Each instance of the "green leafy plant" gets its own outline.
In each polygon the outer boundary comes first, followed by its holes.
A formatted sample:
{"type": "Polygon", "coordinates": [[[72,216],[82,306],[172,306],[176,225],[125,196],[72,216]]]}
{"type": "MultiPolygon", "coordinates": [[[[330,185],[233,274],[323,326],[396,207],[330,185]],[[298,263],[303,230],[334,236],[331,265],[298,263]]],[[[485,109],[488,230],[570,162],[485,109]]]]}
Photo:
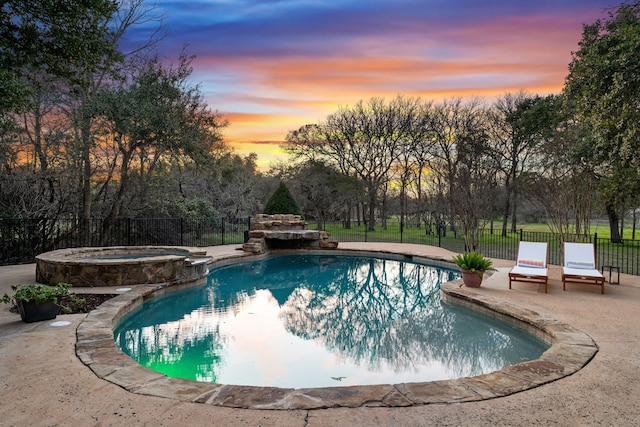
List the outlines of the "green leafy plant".
{"type": "MultiPolygon", "coordinates": [[[[69,296],[69,298],[75,302],[81,303],[83,300],[69,293],[70,284],[64,283],[60,283],[56,286],[50,286],[42,284],[16,285],[11,287],[14,292],[13,295],[4,294],[1,300],[4,303],[12,303],[16,304],[17,301],[39,304],[48,302],[52,302],[58,305],[58,299],[62,297],[69,296]]],[[[60,306],[63,310],[65,309],[65,306],[60,306]]]]}
{"type": "Polygon", "coordinates": [[[471,252],[467,252],[457,255],[453,257],[453,262],[459,267],[464,270],[468,270],[477,273],[481,278],[485,270],[486,271],[491,270],[495,270],[492,265],[492,261],[475,251],[471,252]]]}
{"type": "Polygon", "coordinates": [[[280,182],[279,186],[268,201],[264,209],[264,214],[289,214],[302,215],[302,212],[297,203],[284,182],[280,182]]]}

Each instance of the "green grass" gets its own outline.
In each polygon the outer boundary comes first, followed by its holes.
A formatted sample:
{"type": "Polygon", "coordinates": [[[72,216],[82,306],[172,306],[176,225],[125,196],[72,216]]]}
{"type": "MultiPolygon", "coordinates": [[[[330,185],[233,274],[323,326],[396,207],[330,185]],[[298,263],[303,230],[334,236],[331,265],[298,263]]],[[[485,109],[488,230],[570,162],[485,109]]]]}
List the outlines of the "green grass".
{"type": "MultiPolygon", "coordinates": [[[[325,230],[334,235],[347,234],[355,239],[357,237],[363,240],[367,235],[367,239],[387,241],[388,240],[399,239],[400,233],[400,227],[398,222],[394,220],[389,222],[385,231],[380,223],[377,223],[373,232],[369,231],[365,231],[365,224],[357,225],[353,222],[350,229],[346,229],[338,222],[325,224],[325,230]]],[[[402,235],[403,241],[410,242],[414,241],[419,242],[429,238],[437,238],[437,236],[426,236],[424,227],[418,228],[414,226],[405,226],[402,235]]],[[[518,238],[519,230],[534,232],[550,233],[551,231],[547,223],[522,223],[518,225],[518,230],[515,234],[508,231],[507,237],[518,238]]],[[[610,238],[610,232],[608,223],[601,221],[592,223],[591,230],[591,235],[597,232],[598,238],[606,239],[610,238]]],[[[632,239],[632,227],[625,227],[623,237],[625,239],[632,239]]],[[[494,230],[493,235],[500,235],[501,231],[501,223],[494,223],[494,230]]],[[[447,229],[447,236],[443,238],[449,239],[453,236],[453,232],[447,229]]],[[[636,239],[640,239],[640,229],[636,231],[636,239]]],[[[309,228],[316,229],[316,223],[311,223],[309,228]]],[[[484,231],[489,232],[488,227],[484,231]]]]}
{"type": "MultiPolygon", "coordinates": [[[[590,232],[591,236],[597,233],[598,237],[607,239],[610,238],[610,230],[608,221],[604,220],[599,220],[591,223],[590,232]]],[[[547,223],[520,223],[517,228],[525,231],[538,232],[552,232],[547,223]]],[[[625,226],[623,236],[624,239],[632,239],[633,231],[632,226],[625,226]]],[[[640,229],[637,229],[635,235],[635,239],[640,239],[640,229]]]]}
{"type": "MultiPolygon", "coordinates": [[[[389,221],[386,231],[381,224],[376,224],[375,231],[366,231],[364,224],[359,225],[353,224],[350,229],[344,229],[341,223],[325,223],[325,230],[330,233],[332,239],[345,242],[352,241],[416,243],[442,247],[458,253],[465,251],[463,235],[459,233],[456,237],[452,231],[447,230],[446,236],[426,235],[424,227],[420,228],[413,226],[404,228],[401,236],[398,221],[389,221]]],[[[592,231],[597,230],[598,236],[597,246],[598,258],[597,262],[601,265],[609,264],[620,266],[626,273],[637,274],[638,264],[637,259],[640,252],[640,235],[635,241],[631,241],[631,228],[625,230],[625,244],[616,244],[609,241],[609,236],[608,224],[602,224],[592,227],[592,231]]],[[[521,230],[536,233],[550,233],[550,229],[546,224],[538,223],[521,224],[516,233],[508,232],[506,237],[501,237],[501,227],[494,227],[493,233],[488,229],[482,234],[478,246],[483,255],[494,258],[515,259],[521,230]]],[[[562,244],[561,239],[552,239],[549,243],[549,263],[560,265],[562,254],[562,244]]],[[[550,239],[548,235],[530,236],[531,239],[550,239]]],[[[311,228],[315,228],[316,224],[310,224],[311,228]]],[[[529,238],[525,233],[524,239],[529,238]]]]}

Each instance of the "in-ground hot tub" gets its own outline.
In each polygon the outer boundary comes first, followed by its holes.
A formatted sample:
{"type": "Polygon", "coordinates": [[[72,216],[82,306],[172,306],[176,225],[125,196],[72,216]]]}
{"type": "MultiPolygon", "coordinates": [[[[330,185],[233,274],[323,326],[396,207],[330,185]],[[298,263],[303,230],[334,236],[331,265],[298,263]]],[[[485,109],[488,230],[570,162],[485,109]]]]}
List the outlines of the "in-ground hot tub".
{"type": "Polygon", "coordinates": [[[132,246],[128,247],[90,247],[65,249],[47,252],[36,256],[36,282],[55,285],[61,282],[83,287],[120,286],[127,286],[139,284],[172,283],[190,282],[207,276],[208,270],[207,266],[211,258],[206,256],[206,251],[183,247],[167,246],[132,246]]]}

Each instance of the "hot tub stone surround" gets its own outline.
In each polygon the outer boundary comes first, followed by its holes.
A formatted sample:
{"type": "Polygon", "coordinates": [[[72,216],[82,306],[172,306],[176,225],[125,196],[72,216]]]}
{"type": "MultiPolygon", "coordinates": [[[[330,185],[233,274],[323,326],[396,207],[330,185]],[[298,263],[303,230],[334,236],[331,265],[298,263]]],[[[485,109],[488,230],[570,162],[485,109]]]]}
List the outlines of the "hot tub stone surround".
{"type": "Polygon", "coordinates": [[[120,318],[150,297],[192,284],[172,285],[142,285],[109,301],[90,313],[78,327],[76,350],[78,357],[99,377],[122,387],[130,392],[225,407],[280,410],[287,409],[318,409],[334,407],[403,407],[407,406],[478,401],[500,397],[537,387],[573,374],[587,364],[599,350],[589,336],[567,325],[529,310],[507,303],[462,286],[461,279],[442,285],[443,298],[499,318],[525,329],[551,344],[550,348],[538,359],[507,367],[499,371],[473,377],[433,382],[299,389],[292,389],[215,384],[166,377],[138,364],[119,350],[114,343],[113,328],[120,318]]]}
{"type": "Polygon", "coordinates": [[[243,244],[243,251],[251,253],[260,254],[272,249],[299,249],[303,248],[318,249],[335,249],[338,245],[338,241],[329,241],[329,233],[324,231],[308,230],[308,223],[303,220],[300,215],[286,214],[278,214],[272,215],[262,214],[258,214],[251,220],[251,228],[248,233],[248,241],[243,244]]]}
{"type": "Polygon", "coordinates": [[[208,272],[208,263],[212,259],[206,255],[206,251],[187,247],[167,246],[134,246],[130,247],[90,247],[65,249],[47,252],[36,256],[36,282],[54,285],[61,282],[83,287],[122,286],[155,283],[177,283],[193,281],[206,276],[208,272]],[[130,256],[130,259],[110,259],[111,256],[130,256]]]}

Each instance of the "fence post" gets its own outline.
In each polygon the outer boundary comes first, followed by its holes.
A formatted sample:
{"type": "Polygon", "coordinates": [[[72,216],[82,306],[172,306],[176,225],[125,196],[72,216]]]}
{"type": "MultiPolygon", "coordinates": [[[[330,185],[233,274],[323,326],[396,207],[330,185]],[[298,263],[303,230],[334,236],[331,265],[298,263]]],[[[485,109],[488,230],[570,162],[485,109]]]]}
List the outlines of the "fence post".
{"type": "Polygon", "coordinates": [[[522,227],[519,231],[519,240],[522,241],[523,239],[523,231],[522,227]]]}
{"type": "Polygon", "coordinates": [[[404,223],[401,219],[400,224],[400,243],[403,243],[403,233],[404,223]]]}
{"type": "Polygon", "coordinates": [[[42,220],[43,225],[42,226],[42,236],[41,234],[42,239],[42,243],[41,252],[46,252],[47,248],[46,235],[47,237],[46,228],[47,220],[48,219],[44,218],[42,220]]]}
{"type": "Polygon", "coordinates": [[[127,219],[127,246],[132,246],[131,239],[131,219],[129,216],[127,219]]]}
{"type": "Polygon", "coordinates": [[[180,246],[183,246],[184,244],[184,217],[180,217],[180,246]]]}
{"type": "Polygon", "coordinates": [[[222,244],[223,246],[225,243],[225,223],[224,218],[221,218],[221,224],[222,244]]]}

